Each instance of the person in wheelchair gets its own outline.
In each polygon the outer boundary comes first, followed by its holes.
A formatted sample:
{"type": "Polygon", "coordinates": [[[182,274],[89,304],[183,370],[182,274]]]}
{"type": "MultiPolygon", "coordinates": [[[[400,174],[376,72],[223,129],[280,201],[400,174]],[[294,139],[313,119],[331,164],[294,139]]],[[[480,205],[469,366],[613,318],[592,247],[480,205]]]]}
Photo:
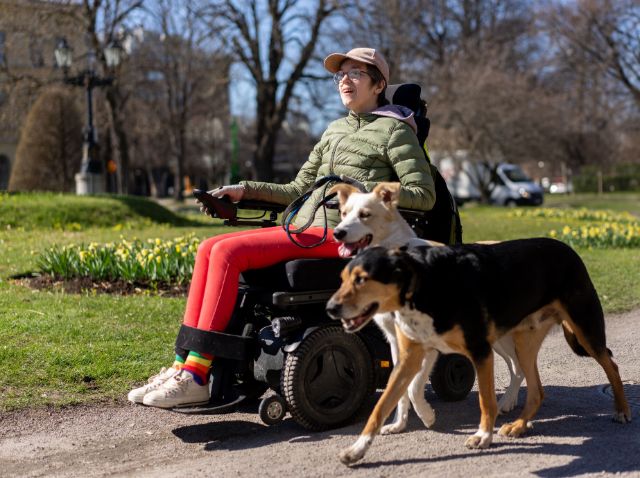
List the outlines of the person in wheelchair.
{"type": "MultiPolygon", "coordinates": [[[[413,113],[409,109],[386,104],[385,89],[389,82],[389,67],[379,51],[371,48],[356,48],[344,54],[335,52],[324,59],[324,66],[332,74],[342,102],[349,111],[348,115],[331,123],[292,182],[285,184],[245,181],[210,191],[211,195],[218,198],[226,196],[233,202],[244,200],[259,200],[286,205],[301,195],[320,178],[330,175],[353,178],[370,190],[379,182],[392,180],[401,182],[400,207],[429,211],[435,203],[435,187],[429,164],[424,158],[424,152],[417,138],[413,113]]],[[[296,215],[296,225],[310,224],[307,229],[296,235],[296,245],[281,226],[218,235],[203,241],[198,249],[182,325],[208,331],[225,332],[234,311],[240,275],[243,271],[267,267],[288,260],[303,258],[338,258],[338,243],[333,239],[332,230],[340,220],[338,211],[318,207],[326,188],[317,188],[296,215]]],[[[172,366],[151,377],[146,385],[132,390],[127,397],[132,402],[162,408],[185,407],[206,404],[209,400],[208,375],[214,356],[193,351],[176,350],[175,360],[172,366]]]]}

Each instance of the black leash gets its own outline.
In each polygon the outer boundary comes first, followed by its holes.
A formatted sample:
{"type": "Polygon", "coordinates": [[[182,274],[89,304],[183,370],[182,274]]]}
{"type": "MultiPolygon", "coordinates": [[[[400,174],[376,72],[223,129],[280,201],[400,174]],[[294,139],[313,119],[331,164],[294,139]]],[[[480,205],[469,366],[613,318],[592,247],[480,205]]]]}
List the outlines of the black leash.
{"type": "Polygon", "coordinates": [[[335,198],[336,193],[326,195],[327,189],[331,183],[341,183],[350,184],[355,186],[362,191],[366,192],[360,183],[353,179],[336,175],[330,175],[322,177],[318,180],[304,193],[290,204],[285,210],[282,217],[282,226],[290,240],[299,247],[304,248],[311,248],[319,246],[325,242],[328,234],[327,214],[326,210],[328,202],[335,198]],[[323,210],[324,228],[322,237],[318,242],[308,245],[304,245],[294,238],[292,234],[299,234],[308,229],[314,220],[317,212],[321,206],[323,210]],[[307,200],[309,199],[313,192],[322,187],[324,188],[322,198],[314,207],[313,213],[305,224],[297,229],[292,230],[292,221],[307,200]]]}

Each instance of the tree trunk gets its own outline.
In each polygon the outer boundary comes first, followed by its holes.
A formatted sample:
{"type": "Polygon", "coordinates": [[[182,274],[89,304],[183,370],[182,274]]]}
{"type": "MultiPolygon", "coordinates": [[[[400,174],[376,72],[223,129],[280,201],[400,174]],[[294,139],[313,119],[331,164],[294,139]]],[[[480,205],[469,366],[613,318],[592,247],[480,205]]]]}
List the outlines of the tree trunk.
{"type": "MultiPolygon", "coordinates": [[[[189,114],[189,110],[188,105],[184,102],[177,105],[174,101],[174,92],[169,87],[168,104],[168,109],[170,113],[170,131],[172,155],[175,157],[176,164],[175,168],[174,189],[173,195],[175,200],[179,201],[183,201],[185,167],[185,163],[187,158],[187,126],[189,114]]],[[[186,98],[186,94],[182,94],[182,99],[186,98]]]]}
{"type": "Polygon", "coordinates": [[[276,93],[277,85],[275,81],[267,81],[258,85],[257,98],[256,149],[254,155],[254,165],[257,176],[257,180],[269,182],[273,181],[273,163],[277,136],[282,123],[277,121],[277,104],[276,93]]]}
{"type": "Polygon", "coordinates": [[[122,194],[128,194],[129,190],[129,163],[128,140],[124,123],[120,115],[119,107],[120,103],[117,97],[117,93],[114,88],[108,88],[106,94],[107,102],[109,106],[108,110],[110,118],[110,124],[113,132],[114,144],[114,148],[118,161],[116,161],[118,168],[117,179],[118,177],[118,192],[122,194]]]}
{"type": "Polygon", "coordinates": [[[254,164],[258,180],[261,181],[272,182],[274,177],[273,161],[277,139],[277,131],[270,134],[266,134],[257,140],[257,148],[254,154],[254,164]]]}
{"type": "Polygon", "coordinates": [[[185,123],[183,122],[179,130],[176,159],[176,176],[174,182],[174,198],[178,201],[183,201],[184,183],[183,177],[184,175],[184,166],[186,155],[186,134],[185,123]]]}

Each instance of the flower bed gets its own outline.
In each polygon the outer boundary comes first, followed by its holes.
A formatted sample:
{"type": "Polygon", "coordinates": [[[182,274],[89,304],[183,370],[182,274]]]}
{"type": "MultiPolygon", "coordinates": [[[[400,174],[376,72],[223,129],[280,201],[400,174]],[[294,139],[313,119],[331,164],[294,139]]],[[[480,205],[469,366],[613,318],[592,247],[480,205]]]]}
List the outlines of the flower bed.
{"type": "Polygon", "coordinates": [[[166,284],[183,284],[189,281],[192,273],[199,241],[193,233],[189,235],[166,241],[159,239],[138,240],[128,241],[122,237],[119,243],[100,244],[94,243],[59,247],[55,246],[46,250],[37,258],[39,271],[58,279],[69,279],[83,277],[88,277],[96,281],[116,281],[121,280],[129,283],[166,284]]]}
{"type": "Polygon", "coordinates": [[[587,224],[565,225],[559,230],[554,229],[548,232],[549,237],[556,238],[573,246],[593,248],[631,248],[640,247],[640,223],[636,217],[628,213],[617,213],[605,210],[592,210],[584,208],[576,209],[564,209],[537,208],[511,212],[510,217],[536,217],[571,222],[588,222],[587,224]]]}

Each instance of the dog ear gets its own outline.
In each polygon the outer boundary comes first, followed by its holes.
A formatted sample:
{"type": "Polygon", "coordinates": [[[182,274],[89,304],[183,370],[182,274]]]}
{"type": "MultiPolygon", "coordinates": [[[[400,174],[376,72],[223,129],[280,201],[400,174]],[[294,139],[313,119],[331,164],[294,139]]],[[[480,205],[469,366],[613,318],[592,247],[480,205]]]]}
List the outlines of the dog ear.
{"type": "Polygon", "coordinates": [[[411,310],[415,308],[413,297],[418,285],[418,278],[415,266],[412,262],[410,253],[406,246],[389,250],[388,253],[393,265],[392,280],[400,286],[399,301],[402,306],[408,305],[411,310]]]}
{"type": "Polygon", "coordinates": [[[351,194],[357,192],[361,192],[357,188],[353,186],[348,184],[341,183],[335,185],[328,191],[327,196],[335,193],[338,195],[338,199],[341,206],[345,204],[348,198],[351,194]]]}
{"type": "Polygon", "coordinates": [[[388,206],[391,205],[396,206],[398,202],[399,198],[400,190],[400,183],[396,182],[382,182],[375,186],[372,192],[382,199],[383,203],[388,206]]]}

